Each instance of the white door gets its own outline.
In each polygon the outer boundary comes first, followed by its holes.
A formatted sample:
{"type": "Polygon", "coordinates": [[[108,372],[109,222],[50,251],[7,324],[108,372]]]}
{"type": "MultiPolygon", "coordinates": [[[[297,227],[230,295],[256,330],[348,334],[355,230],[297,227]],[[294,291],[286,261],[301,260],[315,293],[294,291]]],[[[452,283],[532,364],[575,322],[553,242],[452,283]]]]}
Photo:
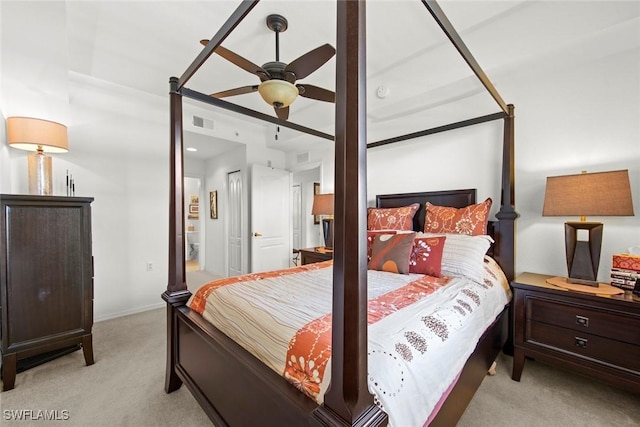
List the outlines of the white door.
{"type": "Polygon", "coordinates": [[[301,185],[297,184],[293,185],[292,196],[292,233],[293,231],[292,240],[293,248],[297,249],[302,248],[301,244],[302,240],[302,223],[301,210],[302,202],[301,185]]]}
{"type": "Polygon", "coordinates": [[[242,193],[243,193],[241,172],[237,171],[228,174],[228,223],[228,276],[236,276],[242,274],[242,193]]]}
{"type": "Polygon", "coordinates": [[[291,244],[291,214],[290,210],[291,180],[289,172],[260,165],[253,165],[251,173],[251,220],[250,224],[251,236],[251,272],[256,272],[288,268],[292,253],[291,244]]]}

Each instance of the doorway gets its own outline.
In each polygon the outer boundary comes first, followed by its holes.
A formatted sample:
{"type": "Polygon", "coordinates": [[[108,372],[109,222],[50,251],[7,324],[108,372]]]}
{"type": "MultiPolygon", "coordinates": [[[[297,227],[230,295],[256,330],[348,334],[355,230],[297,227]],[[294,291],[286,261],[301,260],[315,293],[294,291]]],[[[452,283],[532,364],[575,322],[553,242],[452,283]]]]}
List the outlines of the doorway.
{"type": "Polygon", "coordinates": [[[242,200],[243,196],[242,175],[241,171],[235,171],[227,174],[227,185],[228,193],[227,197],[228,209],[228,237],[227,241],[228,251],[228,255],[227,276],[237,276],[243,274],[242,263],[243,249],[242,226],[242,200]]]}
{"type": "Polygon", "coordinates": [[[251,237],[250,250],[251,254],[250,271],[257,272],[283,269],[289,267],[291,258],[291,213],[290,209],[291,187],[291,175],[288,171],[256,164],[251,166],[251,183],[250,198],[251,202],[250,223],[251,237]]]}
{"type": "MultiPolygon", "coordinates": [[[[319,246],[323,246],[324,242],[320,223],[316,223],[316,219],[311,214],[313,203],[313,197],[317,188],[322,193],[322,189],[319,184],[321,179],[321,167],[319,165],[309,169],[293,172],[292,177],[292,226],[293,248],[298,249],[319,246]]],[[[294,253],[293,265],[296,263],[296,258],[294,253]]]]}
{"type": "Polygon", "coordinates": [[[185,228],[185,268],[187,272],[198,271],[204,269],[202,258],[204,239],[200,239],[203,232],[200,211],[205,212],[201,207],[202,203],[201,190],[201,179],[193,177],[184,177],[184,184],[185,228]]]}

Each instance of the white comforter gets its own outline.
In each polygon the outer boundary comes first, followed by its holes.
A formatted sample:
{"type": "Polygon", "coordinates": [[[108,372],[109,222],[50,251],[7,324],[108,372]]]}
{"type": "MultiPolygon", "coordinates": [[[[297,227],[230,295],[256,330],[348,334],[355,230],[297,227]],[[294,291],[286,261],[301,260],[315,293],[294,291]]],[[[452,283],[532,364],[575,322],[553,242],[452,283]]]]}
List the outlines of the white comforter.
{"type": "MultiPolygon", "coordinates": [[[[389,415],[389,425],[397,427],[422,426],[448,387],[456,378],[483,332],[503,309],[510,297],[508,284],[502,272],[494,261],[487,257],[485,278],[481,284],[464,278],[453,277],[445,286],[439,286],[429,295],[369,325],[368,333],[369,373],[369,389],[378,405],[389,415]]],[[[206,291],[207,284],[199,291],[208,293],[196,297],[207,298],[203,316],[215,326],[279,374],[283,374],[287,361],[287,351],[291,340],[302,327],[331,311],[332,268],[329,261],[304,271],[259,279],[251,277],[206,291]]],[[[368,270],[368,298],[375,299],[404,286],[423,276],[397,274],[368,270]]],[[[314,398],[320,404],[330,381],[330,368],[327,368],[320,384],[320,391],[314,398]]]]}

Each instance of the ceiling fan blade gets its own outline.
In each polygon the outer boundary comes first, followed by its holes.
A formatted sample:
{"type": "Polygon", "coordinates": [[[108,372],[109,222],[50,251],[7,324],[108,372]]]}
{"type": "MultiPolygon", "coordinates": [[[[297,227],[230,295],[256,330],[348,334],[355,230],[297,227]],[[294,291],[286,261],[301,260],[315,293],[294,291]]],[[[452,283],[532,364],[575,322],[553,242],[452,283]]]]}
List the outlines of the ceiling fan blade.
{"type": "Polygon", "coordinates": [[[254,92],[258,90],[258,85],[251,86],[245,86],[227,90],[215,93],[210,95],[215,98],[221,98],[231,96],[239,95],[254,92]]]}
{"type": "MultiPolygon", "coordinates": [[[[261,67],[235,53],[227,49],[222,46],[218,46],[215,50],[215,54],[216,53],[229,61],[235,65],[241,68],[250,73],[258,76],[262,81],[267,80],[269,76],[268,72],[261,67]]],[[[210,40],[200,40],[200,43],[206,46],[210,40]]]]}
{"type": "Polygon", "coordinates": [[[335,55],[335,50],[330,44],[325,44],[305,54],[288,64],[285,68],[284,72],[293,72],[297,79],[303,79],[319,68],[335,55]]]}
{"type": "Polygon", "coordinates": [[[319,87],[311,85],[304,84],[296,85],[299,91],[299,95],[303,97],[322,101],[335,103],[335,93],[329,90],[319,87]]]}
{"type": "Polygon", "coordinates": [[[280,120],[287,120],[289,115],[289,107],[285,107],[281,108],[274,108],[275,111],[277,116],[280,120]]]}

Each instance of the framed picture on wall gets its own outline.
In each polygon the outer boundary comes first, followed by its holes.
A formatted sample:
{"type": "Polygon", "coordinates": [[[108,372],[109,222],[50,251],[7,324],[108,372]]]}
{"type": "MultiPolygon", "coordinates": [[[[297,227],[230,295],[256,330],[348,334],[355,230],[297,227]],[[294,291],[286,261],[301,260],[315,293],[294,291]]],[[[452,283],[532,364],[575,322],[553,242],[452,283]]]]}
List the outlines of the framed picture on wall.
{"type": "Polygon", "coordinates": [[[218,208],[217,195],[217,191],[211,191],[210,194],[210,215],[211,219],[217,219],[218,217],[218,208]]]}
{"type": "Polygon", "coordinates": [[[188,219],[198,219],[199,217],[199,205],[197,204],[190,204],[189,207],[188,215],[188,219]]]}
{"type": "MultiPolygon", "coordinates": [[[[314,189],[313,187],[314,192],[314,196],[320,193],[320,183],[318,182],[314,182],[314,189]]],[[[320,215],[314,215],[314,224],[320,224],[320,215]]]]}

